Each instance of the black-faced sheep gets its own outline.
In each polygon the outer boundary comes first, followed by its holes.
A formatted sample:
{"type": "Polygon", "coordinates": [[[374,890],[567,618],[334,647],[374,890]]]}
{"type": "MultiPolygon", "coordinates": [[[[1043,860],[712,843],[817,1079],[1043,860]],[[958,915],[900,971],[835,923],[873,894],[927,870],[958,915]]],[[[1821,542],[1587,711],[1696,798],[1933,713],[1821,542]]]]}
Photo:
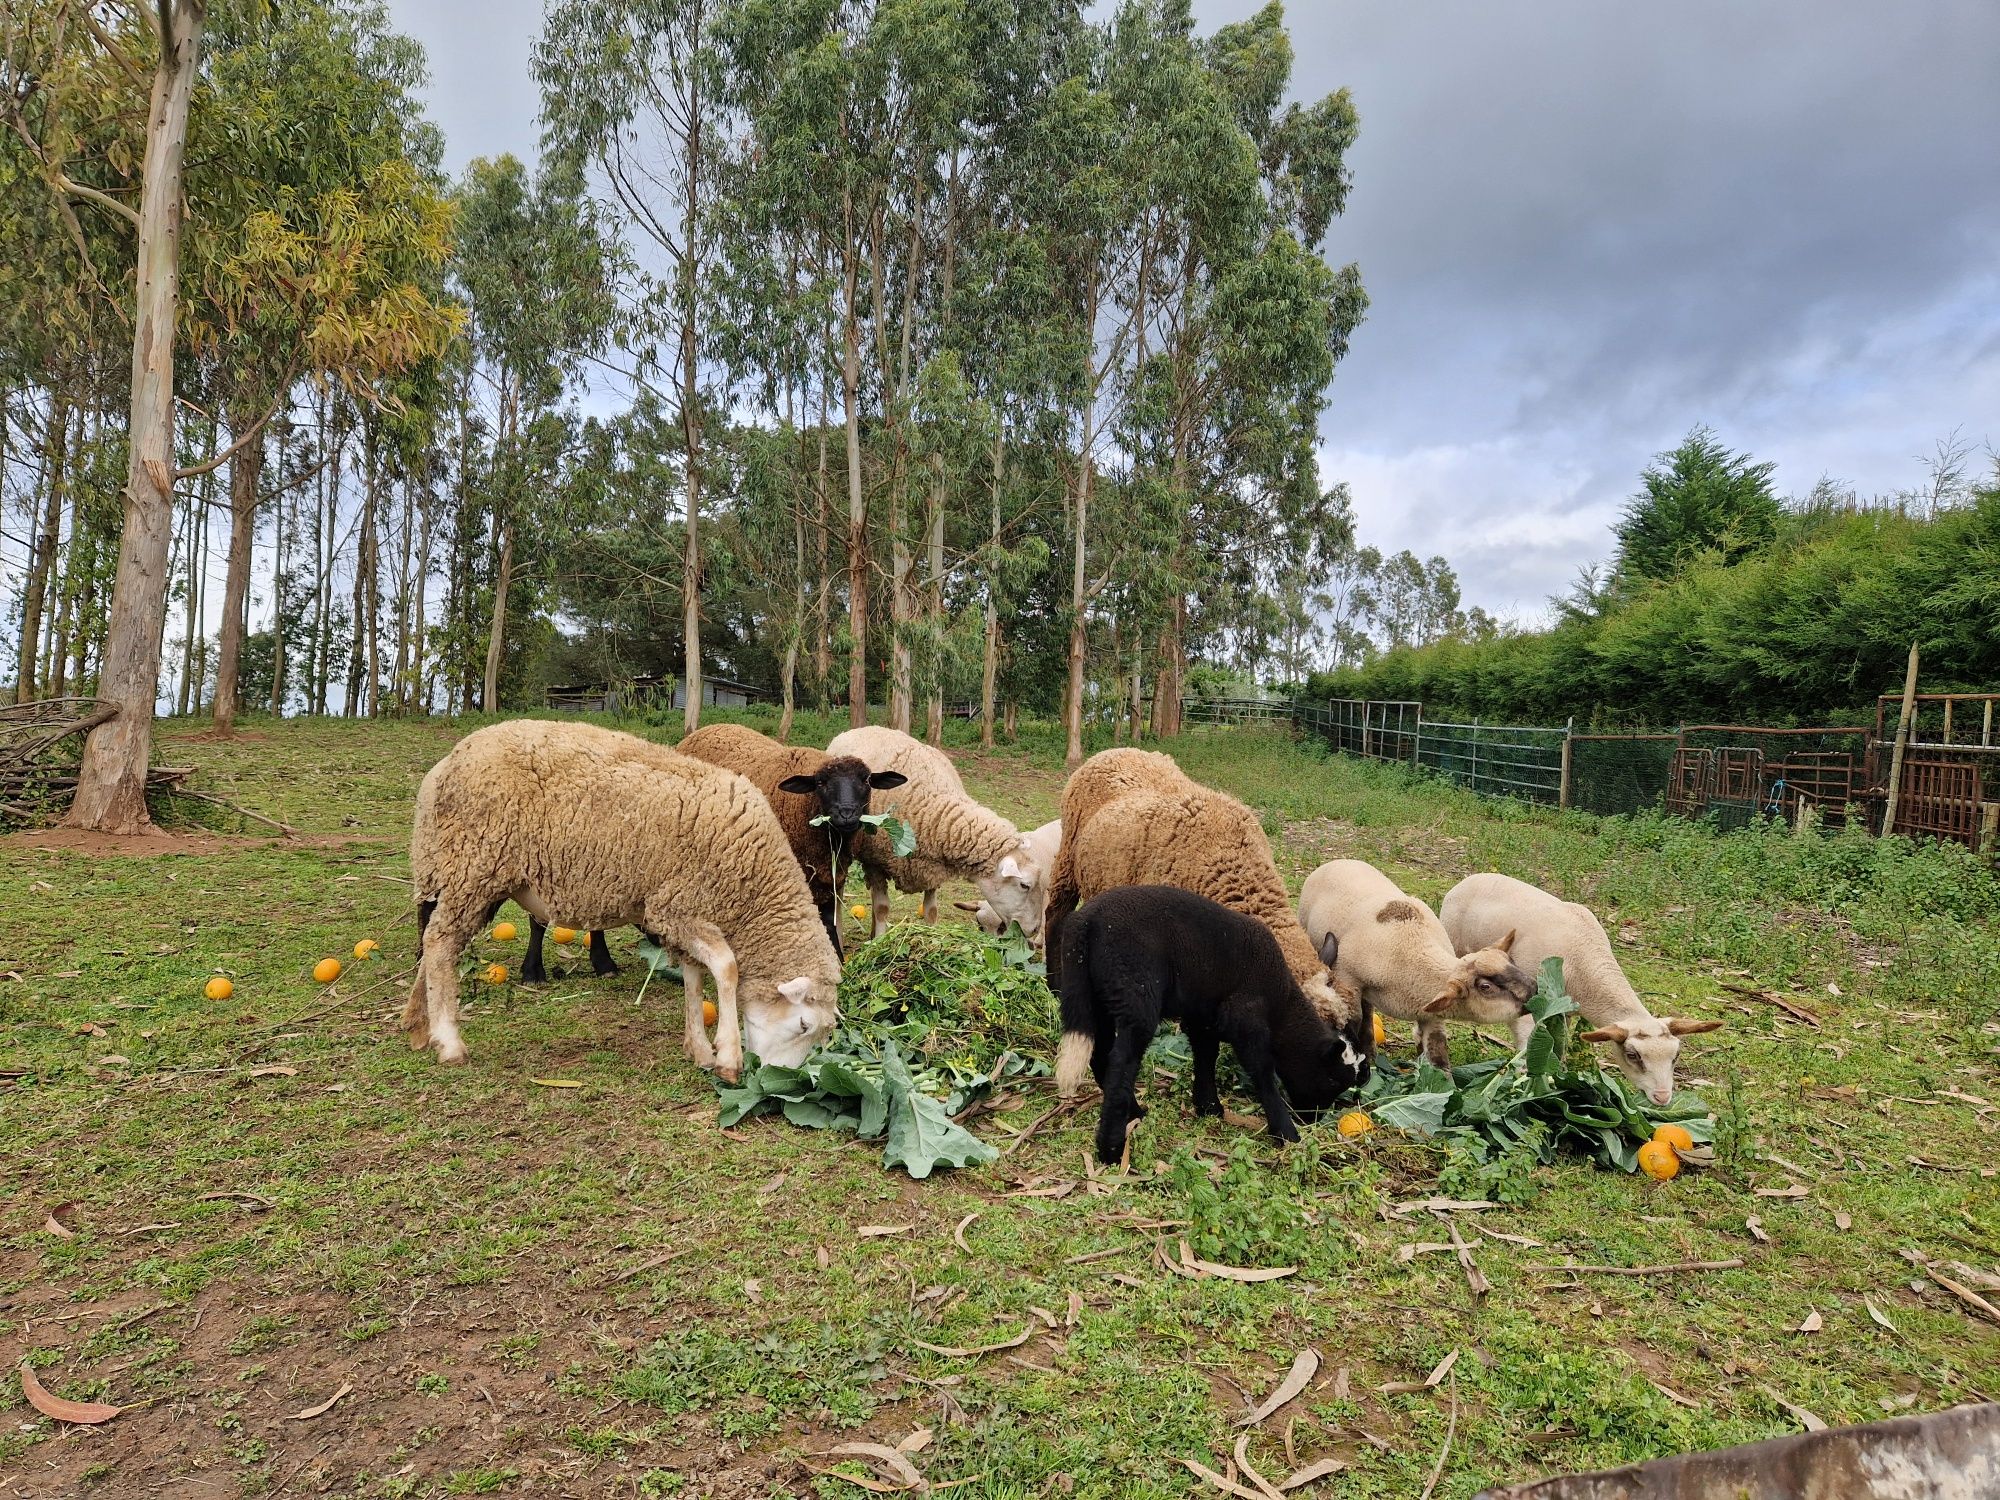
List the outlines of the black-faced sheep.
{"type": "Polygon", "coordinates": [[[1215,1073],[1219,1043],[1228,1042],[1251,1079],[1274,1137],[1298,1140],[1293,1113],[1309,1121],[1368,1078],[1372,1054],[1372,1016],[1364,1002],[1344,1028],[1331,1025],[1303,993],[1266,925],[1176,886],[1136,885],[1110,890],[1085,904],[1063,924],[1058,1090],[1066,1098],[1079,1091],[1086,1061],[1104,1093],[1095,1145],[1100,1161],[1119,1161],[1130,1124],[1145,1112],[1135,1096],[1140,1061],[1162,1019],[1178,1019],[1193,1051],[1196,1113],[1221,1114],[1215,1073]]]}
{"type": "Polygon", "coordinates": [[[1650,1012],[1622,972],[1601,924],[1591,911],[1516,879],[1495,872],[1468,876],[1446,894],[1439,913],[1457,951],[1490,945],[1499,933],[1517,932],[1511,955],[1523,968],[1535,973],[1548,956],[1562,958],[1565,989],[1594,1028],[1582,1039],[1611,1048],[1625,1077],[1657,1104],[1670,1103],[1674,1092],[1674,1069],[1683,1036],[1719,1029],[1723,1021],[1656,1017],[1650,1012]]]}
{"type": "Polygon", "coordinates": [[[1450,1066],[1444,1019],[1510,1023],[1524,1015],[1523,1006],[1535,993],[1536,979],[1513,962],[1508,953],[1515,939],[1511,931],[1489,946],[1458,956],[1441,920],[1425,905],[1407,895],[1385,874],[1362,860],[1337,860],[1320,865],[1303,882],[1298,917],[1323,960],[1379,1012],[1414,1021],[1424,1055],[1439,1068],[1450,1066]]]}
{"type": "Polygon", "coordinates": [[[1099,752],[1072,773],[1064,791],[1061,843],[1050,879],[1045,920],[1052,987],[1060,980],[1060,928],[1079,903],[1118,886],[1148,884],[1178,885],[1261,921],[1271,930],[1295,979],[1320,1012],[1336,1025],[1345,1025],[1359,1012],[1359,999],[1326,968],[1298,920],[1257,815],[1235,798],[1192,782],[1167,755],[1123,748],[1099,752]]]}
{"type": "Polygon", "coordinates": [[[797,858],[837,954],[841,953],[838,894],[854,842],[863,827],[861,817],[870,811],[871,790],[889,790],[904,785],[907,776],[896,770],[871,771],[866,763],[852,755],[832,755],[811,747],[785,745],[741,724],[704,725],[678,743],[679,752],[730,769],[750,780],[769,800],[797,858]]]}
{"type": "Polygon", "coordinates": [[[876,810],[893,813],[911,827],[917,841],[914,854],[898,857],[880,831],[865,831],[855,841],[855,856],[865,871],[871,895],[871,935],[879,935],[887,927],[889,881],[905,892],[921,893],[924,920],[937,920],[936,890],[948,880],[961,879],[974,883],[1002,921],[1018,921],[1025,931],[1039,928],[1035,878],[1024,842],[1015,825],[971,799],[949,757],[907,734],[881,726],[866,726],[845,731],[829,742],[828,755],[855,756],[872,768],[897,771],[907,778],[906,784],[877,798],[876,810]]]}
{"type": "Polygon", "coordinates": [[[425,778],[411,845],[423,959],[402,1019],[413,1046],[432,1046],[442,1063],[463,1063],[467,1053],[457,1025],[458,957],[501,902],[514,899],[538,921],[593,929],[636,923],[683,957],[687,1055],[733,1080],[741,1074],[745,1026],[751,1048],[764,1061],[795,1065],[835,1026],[838,963],[782,829],[764,796],[739,775],[654,745],[589,725],[522,720],[490,726],[470,734],[425,778]],[[701,1022],[702,970],[716,978],[718,1025],[713,1047],[701,1022]]]}

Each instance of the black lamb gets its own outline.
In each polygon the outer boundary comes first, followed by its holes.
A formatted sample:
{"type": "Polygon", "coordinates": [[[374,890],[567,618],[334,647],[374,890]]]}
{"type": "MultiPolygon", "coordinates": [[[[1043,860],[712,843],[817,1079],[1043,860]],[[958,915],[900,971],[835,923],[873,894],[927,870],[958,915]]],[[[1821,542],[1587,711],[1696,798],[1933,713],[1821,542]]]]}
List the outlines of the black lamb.
{"type": "Polygon", "coordinates": [[[1291,973],[1267,925],[1176,886],[1145,885],[1108,890],[1075,912],[1061,931],[1061,1014],[1063,1029],[1057,1064],[1058,1090],[1066,1098],[1080,1089],[1086,1059],[1104,1094],[1095,1146],[1102,1162],[1119,1161],[1131,1122],[1146,1112],[1135,1097],[1141,1058],[1163,1019],[1178,1019],[1193,1048],[1195,1112],[1219,1116],[1216,1070],[1219,1043],[1228,1041],[1251,1079],[1274,1137],[1297,1141],[1294,1114],[1310,1122],[1344,1094],[1366,1082],[1372,1065],[1373,1018],[1367,1005],[1343,1028],[1319,1015],[1291,973]]]}

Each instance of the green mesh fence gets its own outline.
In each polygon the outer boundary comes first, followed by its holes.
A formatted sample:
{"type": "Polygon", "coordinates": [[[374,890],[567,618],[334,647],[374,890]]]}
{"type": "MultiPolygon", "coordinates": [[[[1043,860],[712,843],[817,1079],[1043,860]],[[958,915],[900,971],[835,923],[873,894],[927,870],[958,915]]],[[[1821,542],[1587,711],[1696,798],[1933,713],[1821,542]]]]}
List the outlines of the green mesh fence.
{"type": "Polygon", "coordinates": [[[1628,814],[1660,808],[1677,744],[1675,735],[1582,735],[1571,738],[1571,807],[1601,815],[1628,814]]]}
{"type": "Polygon", "coordinates": [[[1420,767],[1458,783],[1475,792],[1556,804],[1561,793],[1563,728],[1422,722],[1415,739],[1415,760],[1420,767]]]}

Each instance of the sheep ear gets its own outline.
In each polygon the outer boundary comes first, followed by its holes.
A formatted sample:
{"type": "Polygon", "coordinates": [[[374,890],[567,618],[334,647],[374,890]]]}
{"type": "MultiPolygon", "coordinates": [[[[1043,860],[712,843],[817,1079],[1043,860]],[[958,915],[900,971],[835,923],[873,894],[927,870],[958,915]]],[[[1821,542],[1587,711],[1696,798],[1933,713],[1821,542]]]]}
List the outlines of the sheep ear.
{"type": "Polygon", "coordinates": [[[1669,1021],[1668,1030],[1671,1035],[1680,1036],[1709,1032],[1719,1029],[1725,1024],[1723,1020],[1698,1020],[1683,1018],[1676,1018],[1669,1021]]]}
{"type": "Polygon", "coordinates": [[[997,872],[1001,879],[1021,879],[1021,865],[1012,854],[1003,857],[999,864],[997,872]]]}
{"type": "Polygon", "coordinates": [[[1623,1043],[1629,1034],[1625,1028],[1620,1026],[1610,1026],[1582,1033],[1580,1039],[1586,1042],[1597,1043],[1623,1043]]]}
{"type": "Polygon", "coordinates": [[[1336,965],[1339,945],[1337,935],[1330,931],[1321,938],[1318,948],[1318,955],[1322,963],[1330,970],[1336,965]]]}
{"type": "Polygon", "coordinates": [[[1423,1007],[1423,1012],[1427,1014],[1438,1014],[1449,1010],[1463,1000],[1466,987],[1461,980],[1454,980],[1447,985],[1443,993],[1423,1007]]]}
{"type": "Polygon", "coordinates": [[[799,976],[780,983],[777,987],[778,993],[785,999],[795,1005],[802,1005],[810,998],[813,988],[811,978],[804,976],[799,976]]]}
{"type": "Polygon", "coordinates": [[[868,781],[871,788],[879,790],[888,790],[904,785],[908,779],[903,773],[891,770],[872,772],[868,781]]]}
{"type": "Polygon", "coordinates": [[[1517,936],[1517,929],[1510,929],[1500,941],[1494,945],[1497,950],[1504,954],[1510,953],[1517,936]]]}
{"type": "Polygon", "coordinates": [[[804,775],[793,775],[782,780],[778,785],[778,790],[789,793],[803,795],[813,794],[817,789],[814,778],[804,775]]]}
{"type": "Polygon", "coordinates": [[[980,908],[980,903],[976,903],[961,901],[953,901],[952,905],[957,909],[971,913],[977,913],[980,908]]]}

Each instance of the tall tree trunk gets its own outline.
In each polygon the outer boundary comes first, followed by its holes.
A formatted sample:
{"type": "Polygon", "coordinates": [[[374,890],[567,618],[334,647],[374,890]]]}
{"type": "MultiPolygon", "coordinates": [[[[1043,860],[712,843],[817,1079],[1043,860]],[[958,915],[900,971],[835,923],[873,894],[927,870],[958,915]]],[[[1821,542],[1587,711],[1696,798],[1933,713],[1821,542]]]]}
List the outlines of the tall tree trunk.
{"type": "Polygon", "coordinates": [[[414,579],[411,680],[412,684],[412,709],[427,716],[430,710],[430,689],[427,677],[427,586],[430,558],[435,542],[435,507],[432,493],[427,489],[421,505],[422,529],[414,579]]]}
{"type": "MultiPolygon", "coordinates": [[[[269,709],[274,718],[282,716],[286,693],[287,660],[286,655],[285,610],[287,567],[286,540],[286,519],[288,507],[295,514],[295,501],[288,498],[278,505],[274,519],[273,618],[272,680],[269,709]]],[[[284,484],[286,437],[281,433],[279,447],[280,484],[284,484]]]]}
{"type": "Polygon", "coordinates": [[[411,611],[413,587],[412,575],[416,504],[412,481],[406,479],[402,488],[403,501],[395,601],[396,623],[395,629],[396,649],[391,706],[397,714],[407,714],[411,706],[412,693],[410,676],[412,633],[411,611]]]}
{"type": "MultiPolygon", "coordinates": [[[[230,463],[230,533],[213,711],[213,727],[222,734],[232,733],[238,706],[240,667],[264,445],[260,438],[238,449],[230,463]]],[[[239,432],[255,417],[239,407],[229,421],[232,434],[239,432]]]]}
{"type": "MultiPolygon", "coordinates": [[[[702,472],[702,429],[698,398],[698,349],[696,340],[697,250],[698,213],[703,179],[702,97],[698,80],[688,85],[683,166],[683,207],[680,267],[680,314],[681,412],[685,459],[686,504],[683,585],[684,678],[686,685],[684,733],[698,729],[702,705],[704,672],[700,639],[702,564],[699,536],[702,472]]],[[[691,17],[697,47],[704,22],[699,4],[691,17]]]]}
{"type": "MultiPolygon", "coordinates": [[[[1067,655],[1068,669],[1064,713],[1067,736],[1066,765],[1072,771],[1082,760],[1081,720],[1087,641],[1085,611],[1086,598],[1085,573],[1088,509],[1093,471],[1094,429],[1098,375],[1094,355],[1086,361],[1081,436],[1078,452],[1078,469],[1072,503],[1073,523],[1073,548],[1070,605],[1072,618],[1067,655]]],[[[1094,285],[1088,304],[1092,319],[1085,326],[1093,328],[1097,306],[1094,285]]]]}
{"type": "Polygon", "coordinates": [[[481,707],[486,713],[496,713],[499,707],[498,686],[503,647],[507,600],[510,587],[515,543],[514,526],[510,520],[503,528],[494,593],[494,600],[486,655],[481,707]]]}
{"type": "Polygon", "coordinates": [[[849,665],[849,725],[856,727],[867,724],[867,660],[868,568],[865,495],[862,486],[861,457],[858,424],[859,328],[857,308],[859,260],[855,237],[851,184],[842,186],[846,229],[845,264],[845,317],[842,376],[848,480],[847,558],[849,577],[850,658],[849,665]]]}
{"type": "Polygon", "coordinates": [[[199,629],[200,527],[205,518],[199,493],[187,507],[184,552],[186,583],[184,595],[182,659],[179,676],[176,715],[184,717],[190,712],[190,701],[195,659],[195,642],[199,629]]]}
{"type": "Polygon", "coordinates": [[[817,443],[817,464],[815,482],[815,540],[817,567],[817,585],[815,603],[814,682],[816,707],[824,714],[830,707],[832,660],[831,602],[833,588],[828,545],[830,526],[828,484],[828,449],[827,424],[829,402],[823,385],[817,443]]]}
{"type": "MultiPolygon", "coordinates": [[[[67,687],[72,624],[80,607],[78,603],[92,564],[91,548],[84,531],[83,485],[71,485],[69,501],[69,543],[51,644],[48,670],[44,675],[51,697],[62,697],[67,687]]],[[[93,446],[101,432],[101,419],[93,412],[89,434],[78,433],[81,439],[93,446]]]]}
{"type": "Polygon", "coordinates": [[[352,719],[365,712],[369,695],[365,676],[372,623],[369,617],[369,586],[375,571],[374,545],[379,467],[379,440],[376,420],[367,419],[363,431],[361,511],[351,605],[352,631],[349,647],[345,702],[345,714],[352,719]]]}
{"type": "Polygon", "coordinates": [[[1185,624],[1185,596],[1177,593],[1170,599],[1167,617],[1162,627],[1152,717],[1152,731],[1157,738],[1175,737],[1181,732],[1183,721],[1182,685],[1184,673],[1182,647],[1185,624]]]}
{"type": "Polygon", "coordinates": [[[152,829],[144,797],[160,671],[159,626],[164,617],[174,481],[173,390],[181,200],[181,169],[205,10],[203,0],[161,0],[157,22],[164,28],[151,91],[137,236],[129,458],[118,565],[98,689],[120,712],[88,736],[66,826],[113,834],[131,834],[152,829]]]}
{"type": "Polygon", "coordinates": [[[43,448],[46,489],[39,532],[33,541],[25,587],[17,675],[16,703],[27,703],[36,697],[37,661],[48,589],[55,572],[63,502],[66,490],[69,415],[70,409],[66,395],[60,390],[52,391],[43,448]]]}
{"type": "Polygon", "coordinates": [[[1004,471],[1004,421],[996,422],[990,494],[991,515],[990,546],[985,606],[985,644],[982,675],[981,746],[990,750],[994,746],[995,709],[1000,633],[998,600],[999,584],[999,556],[1001,532],[1001,496],[1004,471]]]}

